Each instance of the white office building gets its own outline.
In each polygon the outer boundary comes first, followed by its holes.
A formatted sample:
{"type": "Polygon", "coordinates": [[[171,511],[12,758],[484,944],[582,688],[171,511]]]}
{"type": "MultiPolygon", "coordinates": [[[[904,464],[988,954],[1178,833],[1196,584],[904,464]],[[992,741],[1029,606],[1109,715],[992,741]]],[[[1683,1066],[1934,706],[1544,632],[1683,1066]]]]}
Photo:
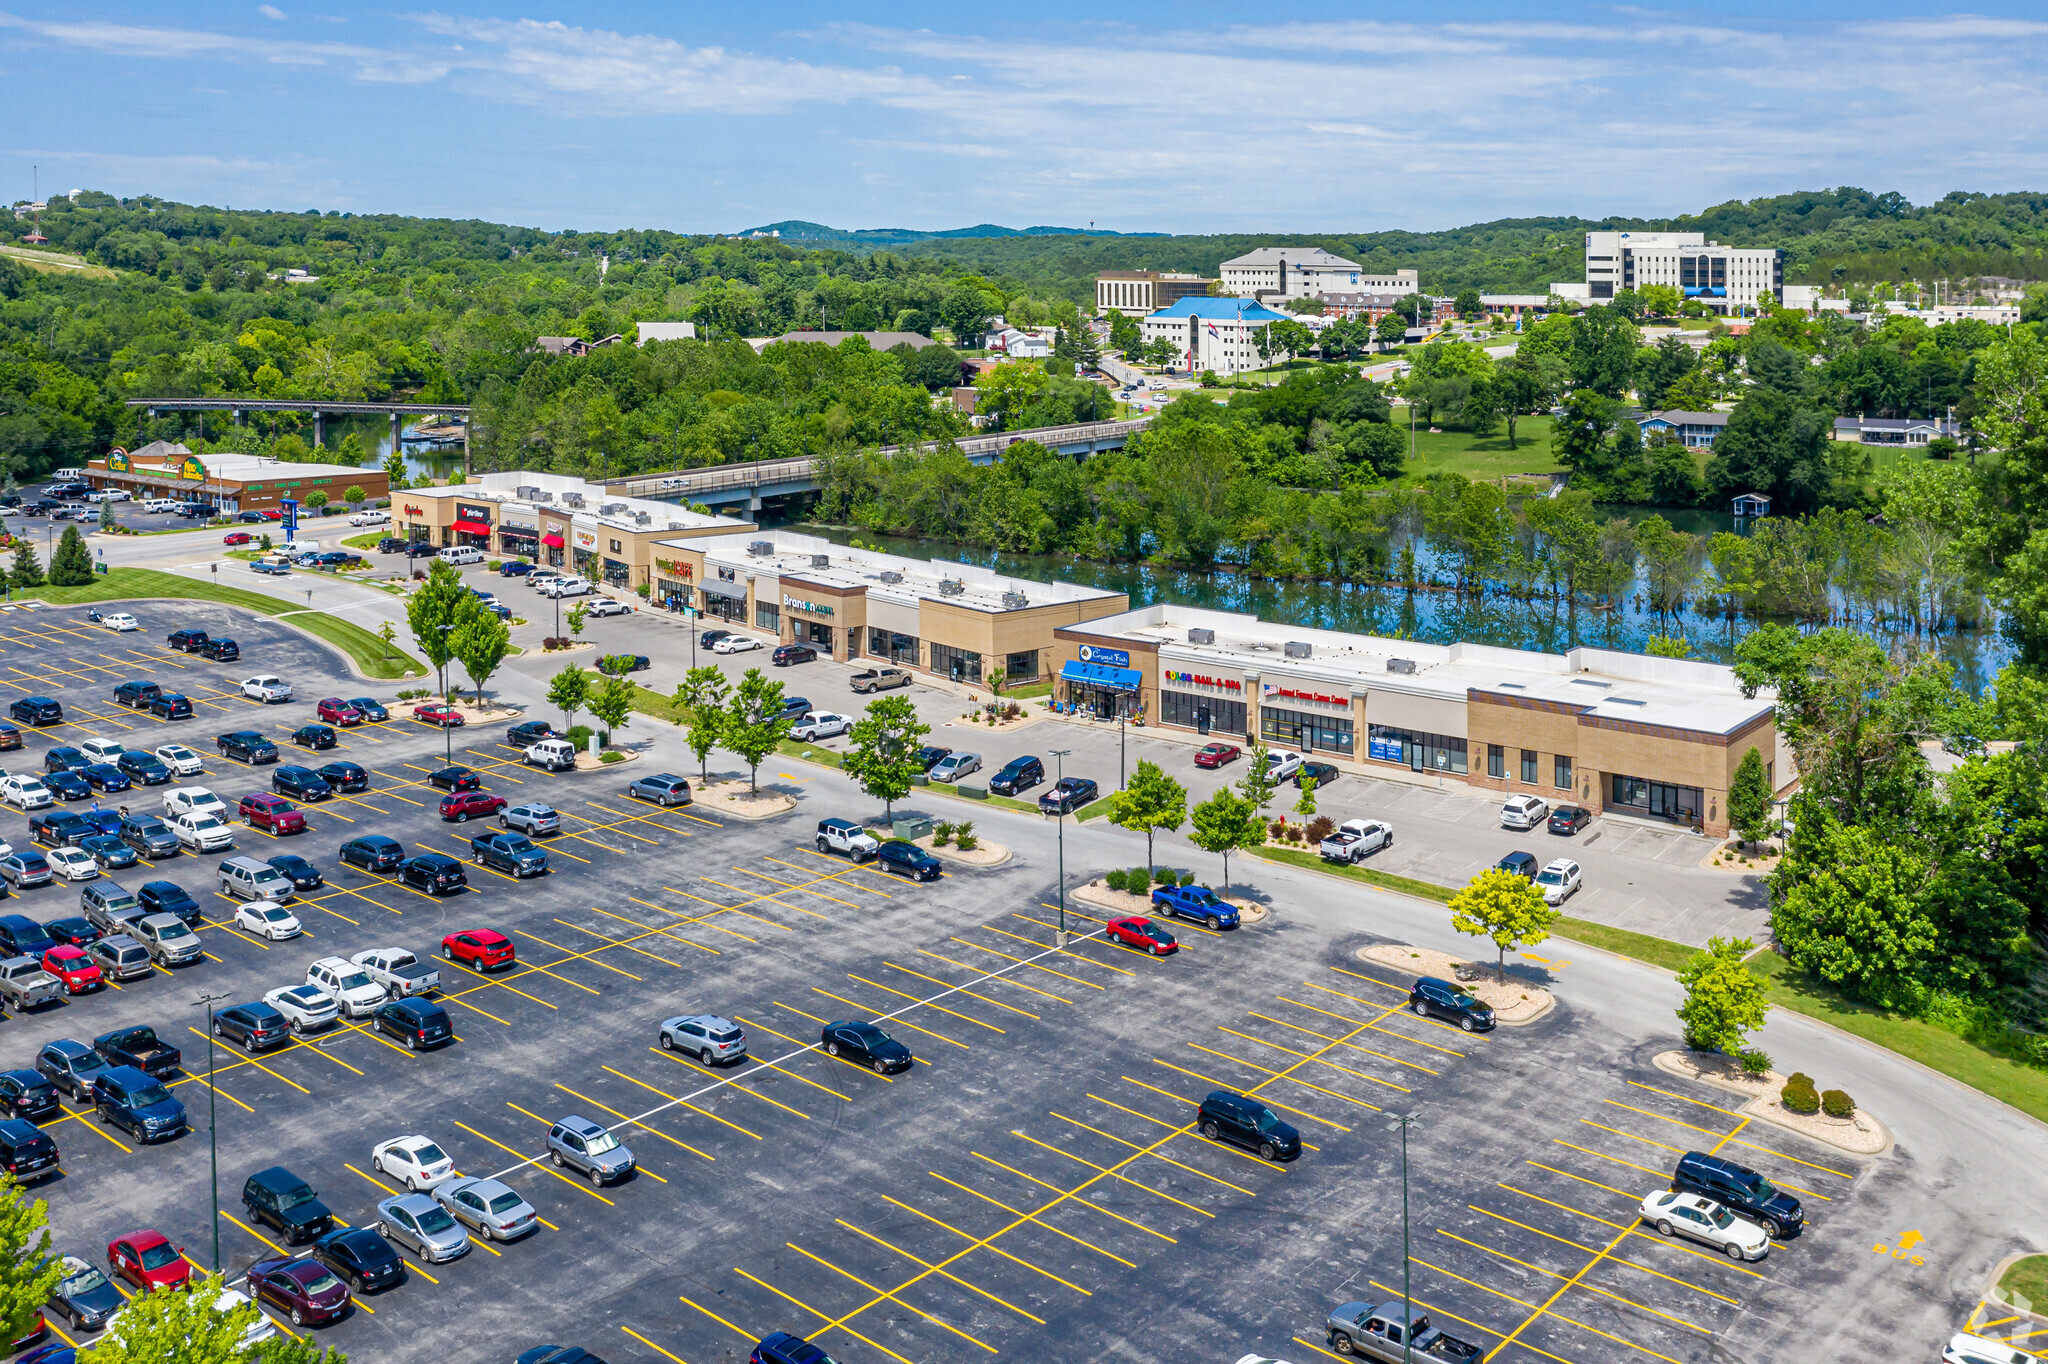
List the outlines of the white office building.
{"type": "Polygon", "coordinates": [[[1624,290],[1638,291],[1650,284],[1670,285],[1684,297],[1721,314],[1752,305],[1763,295],[1777,297],[1783,287],[1784,251],[1774,248],[1734,248],[1707,241],[1701,233],[1598,231],[1585,234],[1587,301],[1602,305],[1624,290]]]}
{"type": "Polygon", "coordinates": [[[1174,366],[1195,373],[1208,369],[1221,377],[1265,367],[1271,362],[1258,351],[1259,330],[1286,317],[1249,298],[1189,297],[1142,319],[1143,337],[1148,344],[1156,339],[1166,339],[1176,351],[1174,366]]]}
{"type": "Polygon", "coordinates": [[[1406,269],[1389,274],[1368,274],[1358,263],[1338,257],[1316,246],[1259,248],[1243,256],[1224,262],[1220,269],[1222,292],[1230,296],[1262,299],[1311,298],[1323,293],[1413,293],[1419,290],[1418,271],[1406,269]]]}

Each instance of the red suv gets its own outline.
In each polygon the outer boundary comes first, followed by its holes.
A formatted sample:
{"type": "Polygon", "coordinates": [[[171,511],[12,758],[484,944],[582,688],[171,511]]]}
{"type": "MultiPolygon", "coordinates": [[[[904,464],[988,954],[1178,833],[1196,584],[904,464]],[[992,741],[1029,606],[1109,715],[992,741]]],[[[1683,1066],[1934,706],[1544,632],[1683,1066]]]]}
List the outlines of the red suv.
{"type": "Polygon", "coordinates": [[[108,1262],[115,1276],[145,1290],[186,1287],[192,1278],[193,1266],[185,1257],[182,1249],[173,1247],[166,1237],[154,1230],[138,1230],[110,1242],[107,1248],[108,1262]]]}
{"type": "Polygon", "coordinates": [[[511,964],[516,958],[515,945],[504,935],[488,929],[458,931],[443,938],[442,953],[446,959],[480,970],[511,964]]]}
{"type": "Polygon", "coordinates": [[[508,803],[505,798],[484,791],[472,791],[450,794],[441,801],[439,809],[443,821],[464,822],[474,817],[488,817],[507,807],[508,803]]]}
{"type": "Polygon", "coordinates": [[[71,945],[60,945],[45,952],[41,960],[42,969],[59,980],[66,988],[68,994],[77,995],[102,988],[105,982],[100,967],[79,947],[71,945]]]}
{"type": "Polygon", "coordinates": [[[350,726],[362,724],[365,718],[362,713],[346,700],[330,697],[318,702],[317,717],[319,721],[342,726],[350,726]]]}
{"type": "Polygon", "coordinates": [[[413,707],[412,716],[416,720],[445,728],[462,727],[465,723],[464,717],[454,708],[442,703],[431,703],[413,707]]]}
{"type": "Polygon", "coordinates": [[[270,794],[253,794],[242,798],[238,807],[239,814],[246,819],[252,828],[267,830],[275,834],[302,832],[308,826],[299,808],[280,797],[270,794]]]}

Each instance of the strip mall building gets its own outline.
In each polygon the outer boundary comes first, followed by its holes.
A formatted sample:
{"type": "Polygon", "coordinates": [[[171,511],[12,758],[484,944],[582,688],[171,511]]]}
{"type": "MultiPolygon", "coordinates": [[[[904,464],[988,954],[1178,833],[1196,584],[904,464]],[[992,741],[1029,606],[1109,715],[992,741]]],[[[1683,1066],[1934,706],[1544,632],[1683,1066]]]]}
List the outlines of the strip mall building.
{"type": "Polygon", "coordinates": [[[194,454],[181,444],[156,441],[131,453],[116,449],[103,458],[89,460],[85,467],[86,481],[94,487],[127,491],[136,500],[169,498],[213,507],[224,513],[271,509],[288,499],[304,504],[315,492],[324,493],[329,503],[340,506],[349,488],[360,488],[367,500],[374,503],[388,496],[388,477],[382,469],[281,461],[270,457],[236,453],[194,454]]]}

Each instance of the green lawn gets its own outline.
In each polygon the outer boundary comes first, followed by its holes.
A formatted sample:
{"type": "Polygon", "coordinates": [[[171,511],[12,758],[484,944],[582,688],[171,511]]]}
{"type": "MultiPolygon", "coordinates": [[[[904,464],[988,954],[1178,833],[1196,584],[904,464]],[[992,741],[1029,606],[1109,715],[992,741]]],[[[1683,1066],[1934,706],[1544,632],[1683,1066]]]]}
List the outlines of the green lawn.
{"type": "MultiPolygon", "coordinates": [[[[1551,449],[1552,419],[1547,415],[1521,417],[1517,424],[1516,448],[1510,451],[1504,424],[1484,437],[1446,426],[1434,435],[1418,422],[1414,435],[1415,458],[1408,464],[1404,475],[1410,478],[1450,471],[1474,480],[1491,479],[1520,474],[1548,474],[1560,468],[1551,449]]],[[[1407,427],[1408,410],[1396,408],[1392,417],[1397,427],[1407,427]]]]}
{"type": "Polygon", "coordinates": [[[2039,1311],[2044,1303],[2048,1303],[2048,1254],[2024,1257],[2010,1266],[2000,1280],[1999,1289],[2010,1302],[2015,1296],[2022,1297],[2034,1305],[2034,1310],[2039,1311]]]}
{"type": "Polygon", "coordinates": [[[1676,972],[1698,950],[1688,945],[1580,919],[1558,916],[1552,931],[1561,938],[1602,949],[1676,972]]]}
{"type": "Polygon", "coordinates": [[[1360,866],[1325,862],[1319,854],[1297,849],[1268,845],[1255,850],[1258,857],[1360,882],[1396,892],[1447,903],[1455,892],[1445,887],[1360,866]]]}
{"type": "Polygon", "coordinates": [[[294,625],[343,650],[368,677],[386,680],[425,676],[429,669],[396,647],[386,645],[376,633],[334,615],[295,607],[280,599],[221,585],[211,579],[178,576],[148,569],[118,567],[82,587],[42,587],[20,594],[58,605],[80,605],[135,599],[201,599],[235,606],[294,625]]]}

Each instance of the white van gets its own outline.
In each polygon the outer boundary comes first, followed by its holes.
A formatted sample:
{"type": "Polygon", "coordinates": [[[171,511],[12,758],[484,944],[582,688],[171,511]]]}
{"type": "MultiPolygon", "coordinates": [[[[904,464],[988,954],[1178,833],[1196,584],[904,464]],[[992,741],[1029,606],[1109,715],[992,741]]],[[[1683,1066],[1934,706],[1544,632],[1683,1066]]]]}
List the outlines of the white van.
{"type": "Polygon", "coordinates": [[[86,475],[85,469],[74,467],[66,467],[53,470],[48,476],[48,482],[59,482],[83,479],[86,475]]]}
{"type": "Polygon", "coordinates": [[[317,539],[299,539],[285,542],[280,548],[286,555],[296,555],[321,551],[322,545],[317,539]]]}
{"type": "Polygon", "coordinates": [[[351,526],[363,526],[388,524],[391,518],[388,509],[371,508],[359,510],[351,514],[348,519],[351,526]]]}
{"type": "Polygon", "coordinates": [[[525,750],[524,758],[528,764],[541,767],[551,771],[572,770],[576,764],[577,753],[573,745],[562,739],[548,739],[535,744],[525,750]]]}
{"type": "Polygon", "coordinates": [[[145,501],[140,504],[139,510],[147,514],[164,514],[177,512],[183,504],[174,499],[168,499],[158,498],[145,501]]]}
{"type": "Polygon", "coordinates": [[[465,566],[483,563],[485,556],[483,550],[470,546],[459,546],[439,551],[438,557],[441,561],[457,566],[465,566]]]}

